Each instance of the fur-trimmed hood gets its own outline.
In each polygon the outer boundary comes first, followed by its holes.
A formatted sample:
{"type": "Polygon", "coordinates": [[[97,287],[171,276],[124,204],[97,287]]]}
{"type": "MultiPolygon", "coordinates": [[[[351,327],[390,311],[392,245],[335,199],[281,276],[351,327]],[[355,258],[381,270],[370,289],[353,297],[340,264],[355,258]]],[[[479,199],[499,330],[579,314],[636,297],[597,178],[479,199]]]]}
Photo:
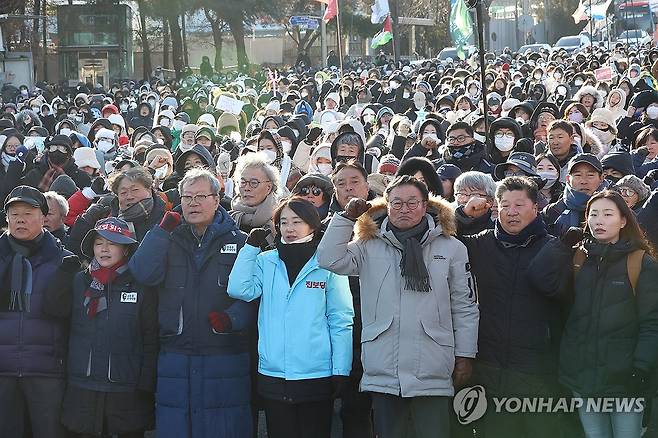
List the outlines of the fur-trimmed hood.
{"type": "MultiPolygon", "coordinates": [[[[356,223],[354,231],[354,240],[371,240],[377,237],[382,223],[387,215],[386,202],[383,197],[379,197],[370,202],[372,207],[364,214],[359,217],[356,223]]],[[[435,229],[439,229],[439,233],[448,236],[455,236],[457,231],[454,211],[450,204],[442,198],[430,195],[428,202],[427,212],[433,219],[435,223],[435,229]]],[[[430,233],[434,230],[430,229],[430,233]]]]}
{"type": "Polygon", "coordinates": [[[598,91],[595,87],[589,85],[585,85],[580,88],[572,99],[576,102],[580,102],[582,96],[587,94],[591,95],[595,98],[595,102],[593,107],[594,109],[598,108],[602,108],[604,104],[604,99],[602,95],[598,91]]]}

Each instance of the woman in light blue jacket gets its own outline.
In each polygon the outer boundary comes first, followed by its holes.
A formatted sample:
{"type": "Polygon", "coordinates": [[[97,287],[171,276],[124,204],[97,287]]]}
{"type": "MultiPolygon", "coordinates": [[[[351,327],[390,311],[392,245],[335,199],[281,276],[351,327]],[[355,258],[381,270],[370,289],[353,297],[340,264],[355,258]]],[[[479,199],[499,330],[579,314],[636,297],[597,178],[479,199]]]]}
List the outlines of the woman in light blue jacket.
{"type": "Polygon", "coordinates": [[[341,395],[342,388],[346,386],[352,363],[352,329],[354,313],[347,277],[337,275],[319,267],[315,253],[320,240],[320,219],[314,206],[302,198],[294,197],[282,201],[272,214],[276,235],[276,249],[261,253],[260,247],[269,231],[257,228],[252,230],[245,245],[240,251],[229,278],[228,293],[231,297],[248,301],[261,298],[258,320],[259,337],[258,392],[263,397],[269,437],[329,438],[331,428],[333,399],[341,395]]]}

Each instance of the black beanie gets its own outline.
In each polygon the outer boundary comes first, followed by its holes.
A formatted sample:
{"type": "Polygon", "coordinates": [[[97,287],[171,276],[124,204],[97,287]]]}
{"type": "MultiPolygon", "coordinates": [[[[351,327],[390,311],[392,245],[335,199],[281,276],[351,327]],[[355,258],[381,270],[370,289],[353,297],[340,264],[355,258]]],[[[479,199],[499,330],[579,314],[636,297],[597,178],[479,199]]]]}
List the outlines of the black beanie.
{"type": "Polygon", "coordinates": [[[635,173],[632,156],[627,152],[621,151],[617,151],[609,153],[602,158],[601,162],[603,169],[612,169],[620,172],[624,175],[631,175],[635,173]]]}

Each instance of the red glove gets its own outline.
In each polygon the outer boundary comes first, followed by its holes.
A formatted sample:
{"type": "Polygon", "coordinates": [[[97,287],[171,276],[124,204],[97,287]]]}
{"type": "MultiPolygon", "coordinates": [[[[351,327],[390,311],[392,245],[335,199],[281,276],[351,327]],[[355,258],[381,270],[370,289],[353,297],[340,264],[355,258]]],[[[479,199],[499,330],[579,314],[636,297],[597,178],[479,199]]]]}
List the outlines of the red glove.
{"type": "Polygon", "coordinates": [[[181,222],[181,216],[179,213],[171,211],[167,211],[163,217],[159,225],[162,229],[168,232],[172,232],[181,222]]]}
{"type": "Polygon", "coordinates": [[[232,327],[232,323],[229,315],[225,312],[220,312],[214,311],[209,313],[208,317],[210,324],[215,332],[221,333],[225,333],[231,331],[232,327]]]}

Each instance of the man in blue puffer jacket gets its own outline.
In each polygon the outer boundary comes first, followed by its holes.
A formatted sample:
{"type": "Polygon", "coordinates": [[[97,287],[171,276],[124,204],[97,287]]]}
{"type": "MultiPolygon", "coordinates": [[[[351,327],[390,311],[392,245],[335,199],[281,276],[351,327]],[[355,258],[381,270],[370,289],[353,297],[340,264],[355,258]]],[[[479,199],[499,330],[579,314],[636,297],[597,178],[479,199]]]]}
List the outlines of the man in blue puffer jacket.
{"type": "Polygon", "coordinates": [[[178,213],[168,212],[160,224],[148,232],[129,264],[137,280],[144,284],[158,287],[158,308],[160,339],[156,400],[156,428],[158,437],[193,438],[220,437],[227,438],[244,438],[252,435],[248,341],[248,328],[255,324],[256,308],[252,304],[234,300],[227,295],[228,277],[239,251],[247,238],[237,227],[226,211],[220,205],[220,186],[216,178],[207,170],[194,169],[187,172],[179,184],[183,221],[178,213]]]}
{"type": "Polygon", "coordinates": [[[60,421],[60,410],[65,388],[65,360],[67,348],[67,320],[53,318],[46,312],[49,282],[64,258],[72,256],[52,234],[43,228],[45,216],[48,212],[48,204],[43,194],[33,187],[18,186],[9,194],[5,203],[9,228],[0,238],[0,413],[0,436],[4,438],[23,438],[24,419],[30,417],[33,438],[60,438],[66,436],[60,421]]]}

